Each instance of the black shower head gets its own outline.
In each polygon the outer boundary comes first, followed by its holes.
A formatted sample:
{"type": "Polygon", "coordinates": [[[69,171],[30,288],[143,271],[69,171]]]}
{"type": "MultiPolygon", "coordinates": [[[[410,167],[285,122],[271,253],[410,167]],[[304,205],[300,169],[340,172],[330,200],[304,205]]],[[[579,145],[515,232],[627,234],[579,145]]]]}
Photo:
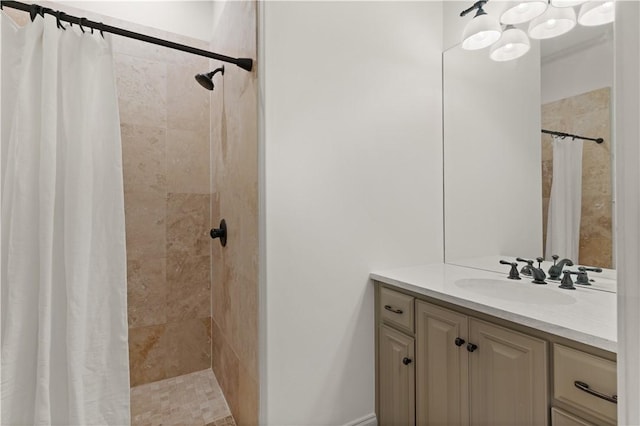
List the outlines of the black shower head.
{"type": "Polygon", "coordinates": [[[213,90],[214,89],[214,85],[211,79],[211,77],[205,74],[197,74],[195,77],[199,84],[205,88],[209,90],[213,90]]]}
{"type": "Polygon", "coordinates": [[[214,90],[214,85],[212,79],[215,74],[219,72],[224,76],[224,65],[222,67],[208,73],[204,74],[197,74],[195,77],[196,80],[200,85],[209,90],[214,90]]]}

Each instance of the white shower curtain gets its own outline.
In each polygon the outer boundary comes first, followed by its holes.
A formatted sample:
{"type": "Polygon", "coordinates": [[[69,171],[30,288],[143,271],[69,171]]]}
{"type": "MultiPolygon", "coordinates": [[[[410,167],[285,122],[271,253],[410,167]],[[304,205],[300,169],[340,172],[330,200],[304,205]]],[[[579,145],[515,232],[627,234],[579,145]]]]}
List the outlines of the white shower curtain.
{"type": "Polygon", "coordinates": [[[75,29],[60,30],[53,16],[38,17],[25,27],[19,28],[3,12],[2,21],[2,92],[1,297],[1,424],[125,425],[130,423],[128,352],[126,308],[126,265],[122,166],[118,109],[110,42],[97,35],[81,34],[75,29]]]}
{"type": "Polygon", "coordinates": [[[563,258],[568,258],[577,263],[579,259],[580,226],[581,216],[582,182],[582,156],[583,140],[563,139],[553,136],[553,176],[548,211],[546,246],[545,252],[547,260],[551,260],[551,256],[556,254],[563,258]]]}

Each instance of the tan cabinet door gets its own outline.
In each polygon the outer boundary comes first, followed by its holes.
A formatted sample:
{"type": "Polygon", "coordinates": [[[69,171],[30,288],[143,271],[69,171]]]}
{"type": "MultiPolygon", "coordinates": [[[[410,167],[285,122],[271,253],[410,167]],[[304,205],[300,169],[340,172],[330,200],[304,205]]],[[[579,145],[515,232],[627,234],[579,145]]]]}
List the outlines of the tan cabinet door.
{"type": "Polygon", "coordinates": [[[546,342],[532,337],[472,318],[470,322],[470,333],[469,340],[478,347],[469,355],[470,365],[470,420],[472,425],[512,426],[523,425],[539,426],[548,424],[547,391],[547,367],[546,342]]]}
{"type": "Polygon", "coordinates": [[[382,325],[379,330],[379,406],[378,421],[381,426],[410,426],[415,425],[415,372],[414,351],[414,339],[403,334],[387,326],[382,325]]]}
{"type": "Polygon", "coordinates": [[[455,426],[469,424],[468,386],[468,352],[466,348],[468,337],[468,317],[464,315],[421,301],[416,301],[416,423],[421,426],[434,426],[438,425],[455,426]]]}

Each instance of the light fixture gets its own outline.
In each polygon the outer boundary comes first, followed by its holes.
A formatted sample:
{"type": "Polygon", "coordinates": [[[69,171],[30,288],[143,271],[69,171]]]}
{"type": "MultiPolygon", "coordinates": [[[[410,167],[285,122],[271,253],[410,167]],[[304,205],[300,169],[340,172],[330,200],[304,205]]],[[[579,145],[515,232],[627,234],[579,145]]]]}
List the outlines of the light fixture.
{"type": "Polygon", "coordinates": [[[506,9],[502,14],[500,20],[503,24],[518,24],[526,22],[542,14],[546,9],[548,5],[547,0],[525,0],[520,2],[513,1],[508,4],[506,9]]]}
{"type": "Polygon", "coordinates": [[[528,32],[530,37],[536,39],[546,39],[556,37],[566,33],[572,29],[573,29],[576,24],[576,17],[574,9],[569,7],[558,8],[550,5],[545,12],[538,17],[533,19],[530,23],[528,32]]]}
{"type": "Polygon", "coordinates": [[[508,25],[503,32],[499,40],[491,46],[490,53],[490,58],[495,61],[499,62],[512,60],[521,57],[529,51],[530,45],[529,39],[524,31],[511,25],[508,25]]]}
{"type": "Polygon", "coordinates": [[[613,1],[590,1],[581,6],[578,17],[578,22],[584,26],[594,26],[606,24],[614,21],[615,17],[615,9],[613,1]]]}
{"type": "Polygon", "coordinates": [[[582,4],[583,3],[588,0],[551,0],[551,5],[555,7],[571,7],[582,4]]]}
{"type": "Polygon", "coordinates": [[[476,50],[484,48],[494,43],[501,36],[502,29],[497,19],[489,15],[483,10],[482,5],[486,2],[480,1],[473,5],[477,10],[476,15],[466,26],[463,33],[463,37],[462,48],[466,50],[476,50]]]}

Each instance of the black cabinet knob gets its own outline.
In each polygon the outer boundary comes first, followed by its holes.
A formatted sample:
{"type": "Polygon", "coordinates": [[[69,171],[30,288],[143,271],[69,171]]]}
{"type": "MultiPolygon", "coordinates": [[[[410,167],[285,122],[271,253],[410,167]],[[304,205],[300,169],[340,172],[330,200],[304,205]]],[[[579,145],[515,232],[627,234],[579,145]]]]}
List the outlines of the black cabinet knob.
{"type": "Polygon", "coordinates": [[[402,361],[402,362],[404,365],[408,365],[413,361],[409,358],[407,357],[404,357],[402,361]]]}
{"type": "Polygon", "coordinates": [[[465,340],[459,337],[457,337],[454,342],[456,346],[460,347],[461,346],[465,343],[465,340]]]}
{"type": "Polygon", "coordinates": [[[474,352],[478,347],[478,346],[472,343],[468,343],[467,346],[468,353],[469,352],[474,352]]]}

